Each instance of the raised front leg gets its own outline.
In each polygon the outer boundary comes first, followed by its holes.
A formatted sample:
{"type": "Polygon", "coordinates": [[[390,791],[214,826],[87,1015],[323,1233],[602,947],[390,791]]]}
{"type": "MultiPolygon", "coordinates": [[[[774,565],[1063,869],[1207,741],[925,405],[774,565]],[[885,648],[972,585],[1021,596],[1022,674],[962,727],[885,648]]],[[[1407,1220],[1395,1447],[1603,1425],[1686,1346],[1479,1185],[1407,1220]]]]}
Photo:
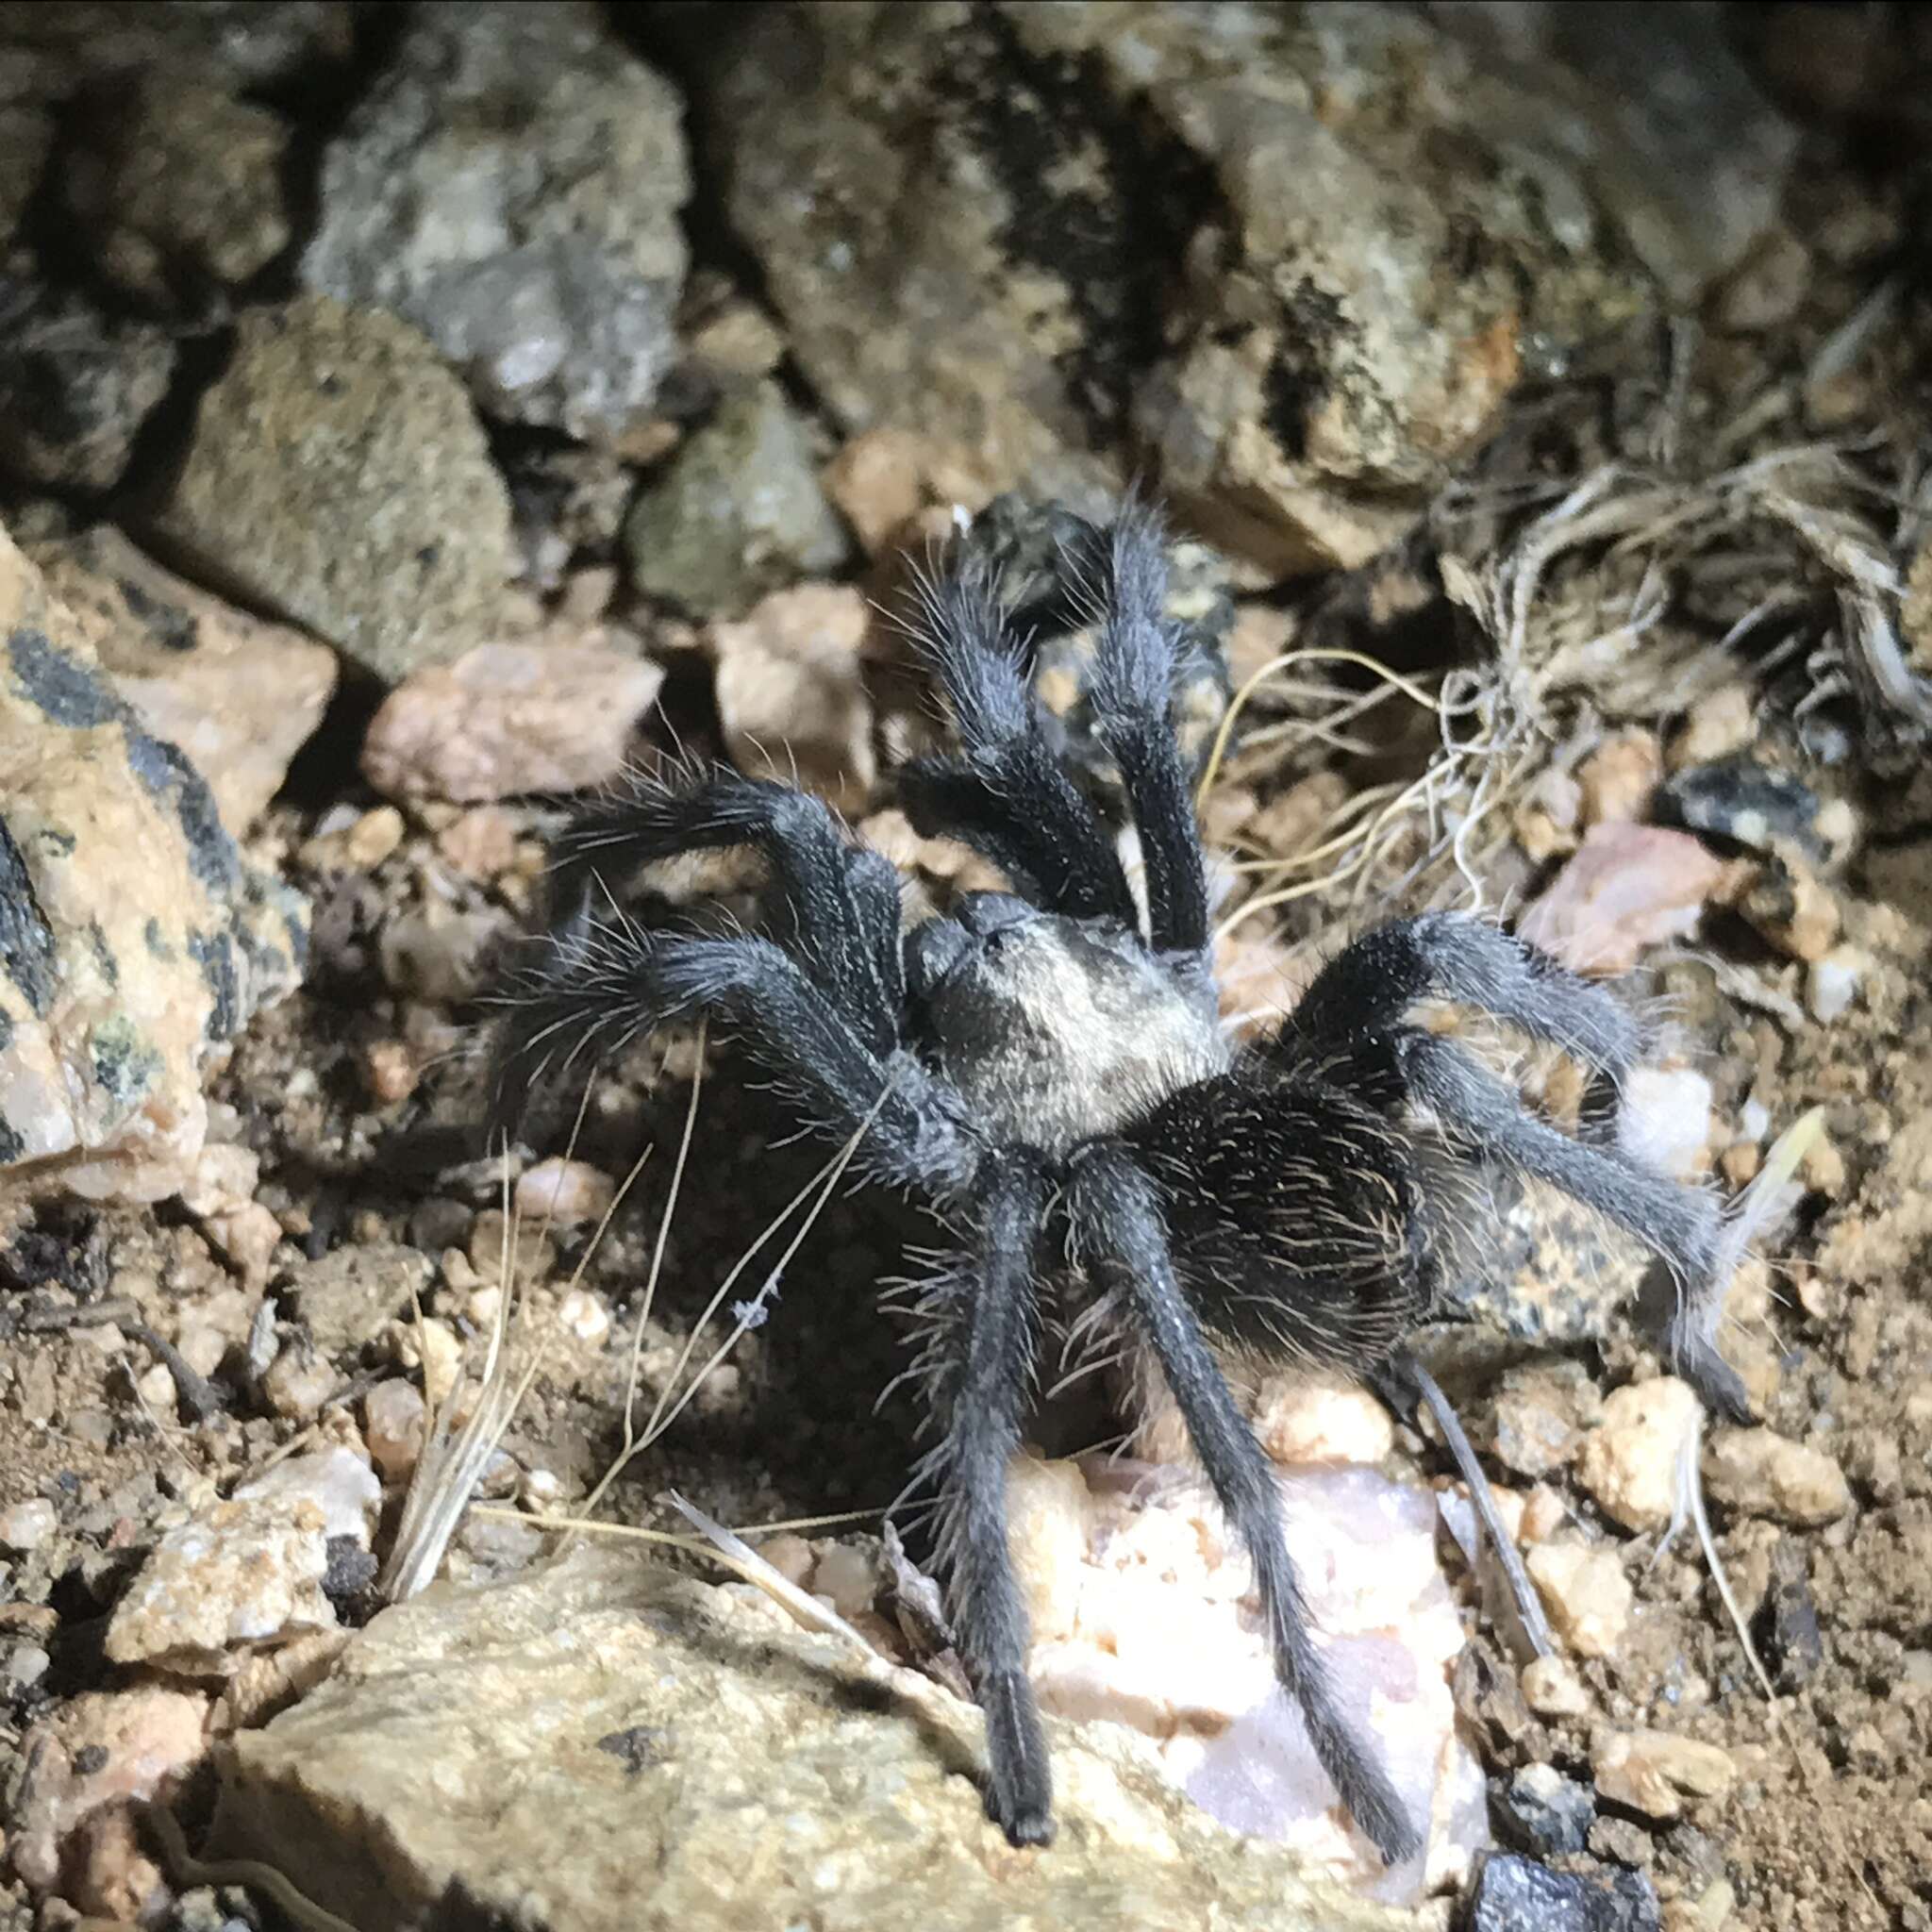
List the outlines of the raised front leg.
{"type": "Polygon", "coordinates": [[[1181,641],[1166,612],[1168,572],[1163,536],[1158,518],[1142,506],[1129,504],[1111,530],[1106,610],[1090,687],[1096,737],[1119,767],[1130,812],[1140,834],[1147,885],[1150,940],[1156,951],[1191,962],[1205,961],[1208,940],[1206,874],[1191,788],[1174,728],[1173,710],[1181,641]]]}
{"type": "Polygon", "coordinates": [[[977,571],[941,577],[924,588],[922,640],[945,691],[961,745],[961,756],[917,760],[899,775],[901,801],[922,835],[958,837],[1007,874],[1015,887],[1046,909],[1077,918],[1109,917],[1132,928],[1138,923],[1134,903],[1108,830],[1070,779],[1041,730],[1016,649],[1006,634],[992,588],[977,571]]]}

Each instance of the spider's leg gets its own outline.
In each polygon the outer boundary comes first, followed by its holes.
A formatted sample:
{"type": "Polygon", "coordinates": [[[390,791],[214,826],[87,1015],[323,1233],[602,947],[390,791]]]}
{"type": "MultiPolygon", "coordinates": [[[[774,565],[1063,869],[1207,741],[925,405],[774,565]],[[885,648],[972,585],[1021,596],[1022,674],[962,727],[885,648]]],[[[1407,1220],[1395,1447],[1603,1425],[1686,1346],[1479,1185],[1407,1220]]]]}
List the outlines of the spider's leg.
{"type": "Polygon", "coordinates": [[[1008,874],[1015,887],[1047,910],[1080,918],[1107,916],[1132,926],[1138,922],[1133,899],[1108,830],[1062,768],[1041,729],[1021,664],[984,572],[950,574],[926,587],[924,641],[948,700],[963,753],[914,761],[900,774],[900,798],[908,816],[922,835],[957,837],[1008,874]]]}
{"type": "Polygon", "coordinates": [[[1341,1718],[1310,1630],[1295,1571],[1287,1550],[1281,1507],[1274,1472],[1223,1376],[1176,1274],[1155,1187],[1126,1149],[1118,1143],[1096,1143],[1080,1156],[1070,1184],[1069,1208],[1079,1259],[1118,1297],[1160,1366],[1220,1505],[1249,1553],[1271,1637],[1278,1679],[1301,1709],[1315,1753],[1355,1820],[1392,1863],[1417,1851],[1423,1841],[1381,1764],[1341,1718]]]}
{"type": "Polygon", "coordinates": [[[1045,1844],[1053,1837],[1050,1764],[1026,1664],[1029,1622],[1010,1556],[1006,1503],[1007,1469],[1019,1445],[1023,1410],[1034,1372],[1039,1325],[1035,1281],[1051,1184],[1042,1163],[1020,1149],[993,1156],[984,1192],[979,1254],[953,1322],[940,1388],[948,1431],[932,1464],[941,1479],[940,1556],[945,1571],[956,1641],[986,1719],[990,1774],[988,1811],[1014,1844],[1045,1844]]]}
{"type": "Polygon", "coordinates": [[[1720,1213],[1713,1196],[1652,1171],[1613,1147],[1575,1140],[1526,1111],[1512,1091],[1450,1041],[1415,1030],[1403,1030],[1392,1045],[1410,1097],[1433,1111],[1454,1137],[1468,1141],[1532,1177],[1554,1186],[1624,1229],[1668,1265],[1679,1286],[1678,1308],[1670,1328],[1669,1348],[1674,1366],[1716,1411],[1739,1423],[1755,1420],[1741,1379],[1718,1352],[1714,1339],[1725,1287],[1720,1213]]]}
{"type": "Polygon", "coordinates": [[[589,808],[553,845],[554,905],[564,920],[595,912],[594,888],[617,891],[642,865],[693,849],[749,845],[758,849],[773,869],[773,907],[781,923],[781,940],[872,1052],[886,1053],[895,1044],[904,992],[900,940],[900,900],[896,871],[884,856],[847,841],[831,811],[818,799],[783,784],[722,771],[701,785],[678,788],[641,778],[589,808]]]}
{"type": "Polygon", "coordinates": [[[1205,961],[1208,941],[1208,908],[1205,868],[1190,783],[1174,724],[1173,708],[1180,640],[1166,611],[1168,567],[1161,528],[1151,509],[1129,503],[1112,529],[1107,605],[1090,686],[1096,737],[1119,767],[1129,809],[1140,833],[1149,905],[1151,942],[1156,950],[1188,963],[1205,961]]]}
{"type": "Polygon", "coordinates": [[[752,1058],[769,1069],[812,1127],[839,1138],[871,1122],[857,1157],[861,1171],[901,1187],[943,1197],[966,1191],[977,1168],[977,1143],[956,1095],[907,1051],[875,1052],[791,956],[768,940],[704,939],[646,933],[623,922],[601,925],[582,917],[543,942],[540,958],[504,991],[492,1086],[492,1124],[501,1128],[519,1117],[532,1089],[548,1074],[583,1058],[604,1058],[667,1024],[708,1015],[723,1021],[752,1058]]]}
{"type": "Polygon", "coordinates": [[[1387,923],[1356,940],[1323,969],[1294,1009],[1279,1043],[1288,1053],[1308,1039],[1344,1042],[1385,1037],[1420,999],[1439,997],[1479,1009],[1577,1058],[1598,1076],[1586,1101],[1585,1117],[1591,1140],[1609,1139],[1614,1129],[1617,1087],[1642,1050],[1642,1032],[1636,1019],[1614,994],[1575,975],[1517,937],[1476,920],[1442,911],[1387,923]]]}

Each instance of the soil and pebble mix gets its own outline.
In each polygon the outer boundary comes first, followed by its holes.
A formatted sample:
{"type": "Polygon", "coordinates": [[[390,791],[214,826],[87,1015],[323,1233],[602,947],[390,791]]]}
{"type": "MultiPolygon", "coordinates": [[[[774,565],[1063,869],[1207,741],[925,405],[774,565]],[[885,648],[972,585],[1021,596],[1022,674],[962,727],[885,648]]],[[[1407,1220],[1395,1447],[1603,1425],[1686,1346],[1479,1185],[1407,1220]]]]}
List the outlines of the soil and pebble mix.
{"type": "MultiPolygon", "coordinates": [[[[1392,8],[1106,4],[395,5],[0,4],[0,1927],[1165,1927],[1515,1932],[1928,1932],[1932,1916],[1932,304],[1926,16],[1907,7],[1392,8]],[[1524,1614],[1436,1420],[1285,1373],[1247,1390],[1324,1642],[1429,1841],[1391,1871],[1347,1824],[1272,1680],[1245,1567],[1187,1464],[1177,1422],[1091,1374],[1041,1402],[1009,1492],[1058,1779],[1058,1841],[1015,1851],[982,1814],[979,1725],[947,1640],[918,1499],[886,1518],[923,1446],[905,1325],[880,1307],[936,1234],[916,1206],[832,1188],[781,1271],[753,1241],[823,1170],[725,1043],[660,1038],[558,1090],[502,1159],[483,1142],[488,1000],[543,916],[545,849],[578,793],[709,758],[811,789],[900,867],[909,921],[998,877],[900,809],[896,774],[946,732],[905,624],[919,569],[952,543],[991,559],[1056,741],[1104,811],[1116,781],[1085,714],[1092,631],[1077,563],[1131,481],[1168,507],[1174,612],[1199,644],[1175,699],[1211,859],[1226,1024],[1265,1034],[1345,935],[1425,905],[1498,916],[1638,1005],[1654,1047],[1624,1092],[1625,1145],[1753,1216],[1719,1339],[1761,1420],[1724,1425],[1664,1366],[1642,1255],[1573,1206],[1504,1181],[1422,1354],[1465,1424],[1529,1582],[1524,1614]],[[716,1560],[680,1500],[751,1541],[716,1560]]],[[[635,917],[748,911],[757,874],[731,853],[654,869],[635,917]]],[[[1574,1122],[1576,1069],[1493,1040],[1537,1107],[1574,1122]]]]}

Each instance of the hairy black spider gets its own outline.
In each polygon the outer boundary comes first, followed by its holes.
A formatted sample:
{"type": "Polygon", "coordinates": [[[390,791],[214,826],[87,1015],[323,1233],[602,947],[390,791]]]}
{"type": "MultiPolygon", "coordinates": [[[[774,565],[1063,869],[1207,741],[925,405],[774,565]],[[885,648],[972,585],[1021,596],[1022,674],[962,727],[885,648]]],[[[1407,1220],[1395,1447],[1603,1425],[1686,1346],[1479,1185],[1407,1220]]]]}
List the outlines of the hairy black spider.
{"type": "Polygon", "coordinates": [[[1017,1845],[1051,1839],[1051,1774],[1025,1662],[1027,1621],[1008,1553],[1004,1492],[1041,1347],[1043,1283],[1127,1346],[1173,1392],[1211,1487],[1251,1557],[1282,1685],[1298,1702],[1319,1757],[1357,1822],[1391,1860],[1422,1841],[1374,1752],[1341,1721],[1303,1607],[1273,1473],[1222,1372],[1229,1358],[1284,1358],[1367,1373],[1385,1365],[1435,1298],[1470,1180],[1496,1162],[1557,1187],[1630,1231],[1674,1272],[1682,1296],[1672,1345],[1678,1364],[1725,1413],[1749,1411],[1706,1330],[1724,1256],[1716,1204],[1633,1161],[1614,1140],[1618,1081],[1641,1052],[1641,1029],[1620,1002],[1497,929],[1447,913],[1395,920],[1359,938],[1322,971],[1275,1039],[1237,1051],[1218,1023],[1204,863],[1170,700],[1184,641],[1163,615],[1166,557],[1152,515],[1131,506],[1111,529],[1094,587],[1106,610],[1089,691],[1096,738],[1114,767],[1145,858],[1144,924],[1108,828],[1051,750],[985,569],[960,567],[927,587],[928,646],[961,746],[908,771],[901,794],[920,829],[961,838],[1008,875],[1015,892],[982,892],[904,934],[894,867],[849,839],[820,802],[780,783],[728,774],[683,787],[643,784],[594,809],[559,841],[558,925],[509,1005],[497,1064],[498,1122],[508,1122],[547,1070],[701,1013],[724,1019],[818,1130],[841,1139],[869,1120],[859,1157],[868,1174],[931,1201],[959,1238],[933,1290],[941,1552],[958,1646],[988,1723],[990,1813],[1017,1845]],[[772,937],[667,936],[592,915],[591,897],[647,862],[700,847],[756,847],[770,866],[772,937]],[[1476,1008],[1578,1058],[1594,1075],[1584,1128],[1574,1138],[1525,1110],[1514,1091],[1455,1042],[1414,1023],[1410,1009],[1427,998],[1476,1008]]]}

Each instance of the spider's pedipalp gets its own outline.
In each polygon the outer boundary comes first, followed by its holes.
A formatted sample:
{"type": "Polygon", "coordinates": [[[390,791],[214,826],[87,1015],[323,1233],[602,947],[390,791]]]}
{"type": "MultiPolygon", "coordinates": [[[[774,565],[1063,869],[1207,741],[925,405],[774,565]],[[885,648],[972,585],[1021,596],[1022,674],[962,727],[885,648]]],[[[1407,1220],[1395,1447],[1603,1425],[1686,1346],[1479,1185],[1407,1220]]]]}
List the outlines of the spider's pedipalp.
{"type": "Polygon", "coordinates": [[[1037,1277],[1053,1177],[1039,1158],[1017,1148],[993,1157],[984,1186],[981,1226],[971,1294],[959,1296],[942,1336],[937,1391],[947,1417],[944,1441],[930,1464],[940,1482],[940,1547],[956,1641],[986,1719],[990,1777],[988,1811],[1014,1845],[1047,1843],[1053,1836],[1050,1764],[1026,1663],[1029,1623],[1009,1550],[1006,1501],[1007,1467],[1019,1447],[1021,1424],[1033,1381],[1040,1329],[1037,1277]]]}
{"type": "Polygon", "coordinates": [[[1301,1710],[1313,1749],[1353,1818],[1391,1863],[1417,1853],[1423,1840],[1381,1763],[1341,1717],[1311,1632],[1297,1576],[1286,1544],[1283,1513],[1272,1466],[1224,1379],[1177,1277],[1157,1191],[1126,1146],[1102,1142],[1081,1151],[1068,1188],[1068,1210],[1076,1256],[1105,1290],[1117,1295],[1133,1328],[1151,1352],[1176,1402],[1210,1486],[1253,1564],[1280,1682],[1301,1710]]]}
{"type": "Polygon", "coordinates": [[[964,755],[917,759],[899,775],[901,803],[921,835],[957,837],[1008,874],[1015,886],[1046,908],[1076,918],[1110,918],[1132,927],[1138,921],[1132,894],[1107,829],[1063,769],[1041,726],[1023,671],[984,574],[968,572],[939,579],[924,586],[923,643],[947,696],[964,755]]]}
{"type": "Polygon", "coordinates": [[[690,786],[672,786],[639,777],[591,808],[559,836],[553,848],[554,903],[565,920],[591,910],[594,888],[614,896],[643,865],[689,851],[744,845],[756,848],[773,868],[773,904],[781,920],[780,938],[872,1052],[887,1053],[896,1041],[903,993],[897,871],[879,853],[849,843],[824,803],[790,786],[722,770],[690,786]]]}

